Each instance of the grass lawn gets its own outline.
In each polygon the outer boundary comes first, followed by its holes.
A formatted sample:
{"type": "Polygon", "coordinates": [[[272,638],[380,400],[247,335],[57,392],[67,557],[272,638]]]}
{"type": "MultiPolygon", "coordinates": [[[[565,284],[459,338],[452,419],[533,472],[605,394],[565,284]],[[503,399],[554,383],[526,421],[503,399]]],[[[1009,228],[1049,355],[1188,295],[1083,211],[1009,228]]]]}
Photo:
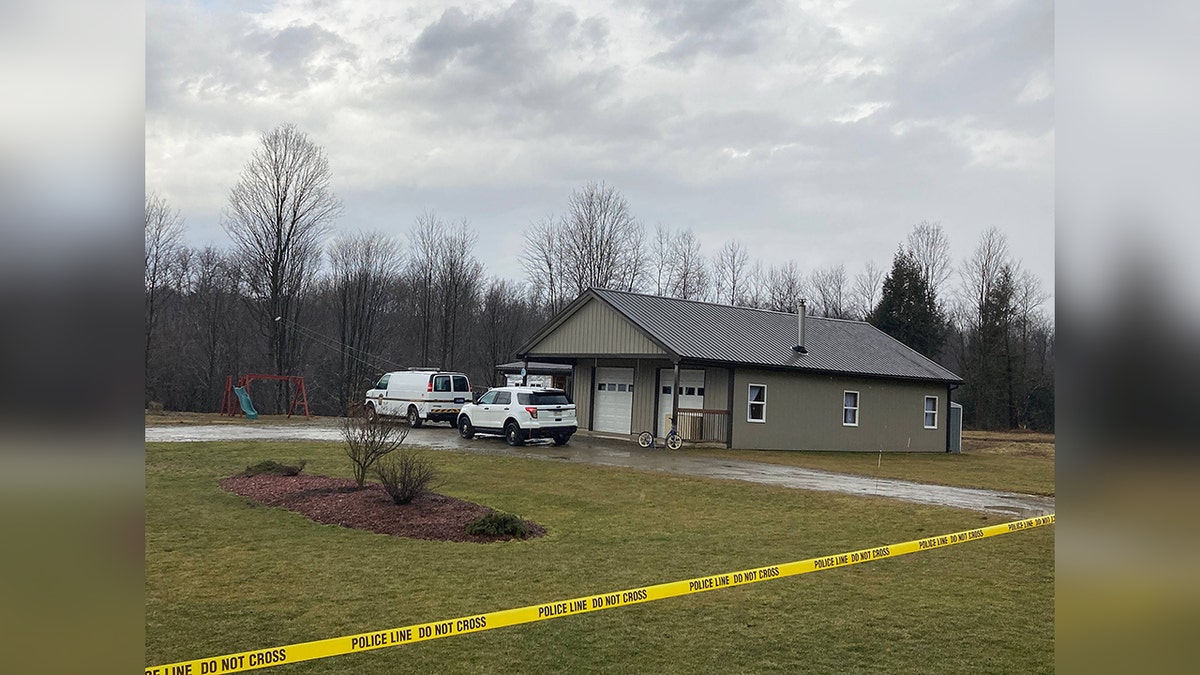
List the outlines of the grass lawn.
{"type": "Polygon", "coordinates": [[[882,453],[779,451],[735,450],[696,448],[683,451],[699,455],[773,463],[852,474],[973,488],[982,488],[1051,496],[1055,494],[1054,435],[1028,432],[998,432],[964,431],[962,454],[930,453],[882,453]]]}
{"type": "MultiPolygon", "coordinates": [[[[216,481],[262,459],[308,459],[308,473],[349,476],[349,465],[337,445],[311,443],[221,442],[146,444],[145,662],[152,665],[356,633],[812,557],[1003,522],[1003,518],[959,510],[575,464],[441,452],[431,456],[447,478],[441,492],[519,514],[548,528],[546,538],[488,545],[407,540],[317,524],[291,512],[259,506],[220,490],[216,481]]],[[[1054,532],[1052,526],[879,562],[561,619],[274,668],[279,673],[475,672],[964,672],[1049,672],[1053,670],[1054,532]]]]}

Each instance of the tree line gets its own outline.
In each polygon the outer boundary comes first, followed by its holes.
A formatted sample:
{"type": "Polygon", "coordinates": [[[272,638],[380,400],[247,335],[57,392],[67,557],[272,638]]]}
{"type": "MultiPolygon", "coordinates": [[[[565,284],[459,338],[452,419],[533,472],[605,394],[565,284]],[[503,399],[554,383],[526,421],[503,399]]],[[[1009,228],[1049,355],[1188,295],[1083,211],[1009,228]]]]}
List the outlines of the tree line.
{"type": "MultiPolygon", "coordinates": [[[[191,247],[183,242],[185,219],[154,191],[146,194],[145,343],[146,399],[173,410],[216,410],[228,376],[252,371],[305,376],[311,408],[318,414],[343,414],[384,370],[423,366],[467,372],[475,384],[496,385],[494,366],[513,359],[519,343],[590,286],[791,312],[804,297],[812,315],[868,321],[964,377],[966,383],[954,393],[969,427],[1054,429],[1054,323],[1041,282],[1012,257],[1003,232],[989,228],[967,260],[952,261],[945,229],[937,222],[919,222],[899,245],[887,271],[871,261],[851,275],[842,264],[805,271],[796,260],[766,266],[734,238],[708,256],[691,229],[642,225],[621,193],[605,183],[588,183],[567,196],[564,212],[528,224],[519,260],[526,278],[517,281],[489,275],[476,253],[477,235],[467,220],[447,221],[433,211],[420,214],[402,237],[376,232],[334,232],[341,210],[324,150],[291,124],[264,133],[230,193],[221,221],[231,245],[191,247]]],[[[266,413],[283,411],[288,391],[256,384],[255,403],[266,413]]]]}

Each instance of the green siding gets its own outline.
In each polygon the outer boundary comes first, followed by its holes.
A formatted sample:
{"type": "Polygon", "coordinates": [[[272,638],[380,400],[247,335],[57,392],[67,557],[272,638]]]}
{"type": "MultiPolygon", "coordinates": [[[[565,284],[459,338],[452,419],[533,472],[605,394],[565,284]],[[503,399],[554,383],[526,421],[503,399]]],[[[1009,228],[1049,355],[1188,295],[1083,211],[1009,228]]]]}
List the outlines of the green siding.
{"type": "Polygon", "coordinates": [[[733,419],[733,447],[747,449],[945,452],[947,439],[946,428],[949,404],[946,400],[946,386],[937,384],[876,379],[797,374],[762,370],[740,369],[735,373],[733,419]],[[766,385],[766,422],[761,424],[747,421],[748,388],[750,383],[766,385]],[[842,401],[845,390],[859,391],[859,425],[851,428],[842,424],[842,401]],[[923,410],[926,395],[938,397],[938,429],[925,429],[923,410]]]}
{"type": "Polygon", "coordinates": [[[528,356],[532,357],[539,354],[620,355],[664,355],[664,351],[636,327],[601,301],[591,300],[585,304],[562,324],[529,350],[528,356]]]}
{"type": "Polygon", "coordinates": [[[577,423],[580,429],[590,429],[590,415],[593,383],[592,378],[593,373],[590,363],[577,363],[574,369],[573,384],[574,382],[573,399],[576,406],[577,423]]]}

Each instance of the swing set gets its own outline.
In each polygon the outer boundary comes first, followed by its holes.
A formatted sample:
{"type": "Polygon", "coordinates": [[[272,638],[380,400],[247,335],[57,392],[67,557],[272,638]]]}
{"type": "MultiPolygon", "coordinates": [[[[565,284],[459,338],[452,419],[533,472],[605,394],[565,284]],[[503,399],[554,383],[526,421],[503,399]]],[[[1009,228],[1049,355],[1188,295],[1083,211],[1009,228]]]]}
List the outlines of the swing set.
{"type": "Polygon", "coordinates": [[[295,414],[298,406],[302,406],[305,417],[311,419],[307,398],[304,380],[302,376],[273,375],[268,374],[249,374],[239,376],[236,388],[231,374],[228,378],[220,409],[220,414],[230,416],[236,416],[244,414],[248,419],[257,419],[257,413],[251,402],[249,394],[249,385],[256,380],[265,380],[286,381],[292,383],[292,393],[287,413],[288,418],[295,414]]]}

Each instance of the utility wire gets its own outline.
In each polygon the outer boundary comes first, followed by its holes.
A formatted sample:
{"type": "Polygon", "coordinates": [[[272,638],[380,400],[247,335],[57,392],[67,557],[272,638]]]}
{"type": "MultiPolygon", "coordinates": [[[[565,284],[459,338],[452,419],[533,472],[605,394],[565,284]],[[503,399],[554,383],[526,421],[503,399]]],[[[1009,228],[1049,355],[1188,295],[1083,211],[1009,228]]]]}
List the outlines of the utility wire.
{"type": "Polygon", "coordinates": [[[283,321],[292,328],[327,348],[344,354],[348,357],[365,365],[375,367],[385,364],[394,366],[399,369],[405,369],[402,365],[378,355],[343,343],[336,339],[324,335],[300,325],[294,321],[277,316],[276,321],[283,321]],[[358,352],[364,355],[361,357],[349,352],[358,352]]]}

